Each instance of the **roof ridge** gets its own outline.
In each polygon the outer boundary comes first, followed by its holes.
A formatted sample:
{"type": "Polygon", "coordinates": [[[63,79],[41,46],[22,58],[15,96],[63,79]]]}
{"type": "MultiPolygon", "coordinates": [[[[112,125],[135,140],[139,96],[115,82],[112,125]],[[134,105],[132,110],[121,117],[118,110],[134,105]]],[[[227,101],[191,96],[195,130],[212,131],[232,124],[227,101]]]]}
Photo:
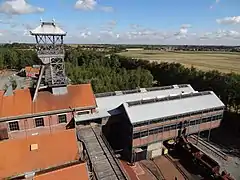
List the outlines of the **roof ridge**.
{"type": "Polygon", "coordinates": [[[97,98],[105,97],[118,96],[130,94],[139,93],[146,93],[150,91],[158,91],[170,89],[179,88],[185,88],[190,86],[190,84],[178,84],[178,85],[162,86],[157,87],[143,88],[138,88],[126,90],[118,91],[113,91],[100,93],[96,93],[95,96],[97,98]],[[147,91],[142,91],[141,89],[145,89],[147,91]],[[122,92],[120,93],[115,93],[117,92],[122,92]]]}
{"type": "Polygon", "coordinates": [[[196,91],[195,92],[183,93],[181,93],[177,95],[170,95],[172,94],[162,97],[151,97],[135,101],[130,101],[125,103],[129,106],[127,107],[130,107],[137,106],[146,104],[155,103],[166,101],[174,100],[193,97],[200,96],[209,95],[214,93],[211,91],[204,91],[200,92],[196,91]]]}

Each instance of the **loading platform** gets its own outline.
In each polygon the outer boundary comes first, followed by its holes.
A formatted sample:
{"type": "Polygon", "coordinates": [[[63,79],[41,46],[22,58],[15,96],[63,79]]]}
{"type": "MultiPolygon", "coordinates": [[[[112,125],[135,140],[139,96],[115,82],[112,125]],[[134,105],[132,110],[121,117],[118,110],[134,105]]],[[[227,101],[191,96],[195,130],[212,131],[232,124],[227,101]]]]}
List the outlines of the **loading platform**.
{"type": "Polygon", "coordinates": [[[89,163],[91,167],[94,177],[98,180],[127,180],[129,179],[126,173],[122,168],[119,161],[116,158],[111,148],[101,133],[101,127],[97,125],[93,125],[79,129],[77,133],[78,139],[79,140],[84,143],[84,148],[86,149],[89,163]]]}

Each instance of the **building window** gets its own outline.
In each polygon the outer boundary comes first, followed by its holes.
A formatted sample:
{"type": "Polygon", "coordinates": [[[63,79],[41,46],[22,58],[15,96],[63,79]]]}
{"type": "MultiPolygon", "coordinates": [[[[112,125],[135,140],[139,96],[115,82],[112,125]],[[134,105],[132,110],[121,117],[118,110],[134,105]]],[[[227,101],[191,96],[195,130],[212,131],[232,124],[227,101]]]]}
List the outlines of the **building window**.
{"type": "Polygon", "coordinates": [[[58,115],[59,124],[60,123],[67,123],[67,118],[65,114],[63,115],[58,115]]]}
{"type": "Polygon", "coordinates": [[[15,131],[20,130],[18,121],[13,121],[15,122],[9,122],[9,127],[10,131],[15,131]]]}
{"type": "Polygon", "coordinates": [[[44,119],[42,118],[36,118],[35,121],[35,126],[38,127],[44,126],[44,119]]]}

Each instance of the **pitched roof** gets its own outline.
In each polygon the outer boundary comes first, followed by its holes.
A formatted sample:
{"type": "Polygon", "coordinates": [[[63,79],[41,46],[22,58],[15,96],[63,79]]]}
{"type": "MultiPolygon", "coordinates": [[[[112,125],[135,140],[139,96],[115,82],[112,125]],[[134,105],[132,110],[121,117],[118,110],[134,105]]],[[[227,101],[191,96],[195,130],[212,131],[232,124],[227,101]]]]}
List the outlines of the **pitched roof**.
{"type": "Polygon", "coordinates": [[[40,68],[41,67],[36,67],[26,66],[25,68],[25,72],[28,73],[32,73],[39,74],[40,68]]]}
{"type": "Polygon", "coordinates": [[[177,85],[167,86],[148,88],[144,89],[144,88],[139,91],[137,90],[133,90],[118,92],[114,92],[106,93],[96,94],[96,99],[99,110],[104,110],[109,111],[116,108],[125,102],[139,100],[150,97],[164,96],[172,94],[178,94],[182,92],[194,92],[194,89],[188,84],[184,84],[180,85],[177,85]]]}
{"type": "Polygon", "coordinates": [[[51,180],[55,179],[60,180],[88,180],[89,178],[88,174],[87,165],[86,163],[81,163],[83,164],[79,164],[65,168],[54,171],[47,173],[39,175],[33,178],[35,180],[51,180]]]}
{"type": "Polygon", "coordinates": [[[0,120],[3,119],[20,116],[27,115],[32,116],[30,115],[41,113],[59,110],[70,110],[70,108],[84,108],[95,107],[96,105],[95,97],[92,89],[91,84],[81,84],[79,85],[70,85],[66,88],[68,88],[68,93],[63,95],[54,95],[47,91],[40,91],[35,102],[32,102],[32,97],[29,89],[23,89],[15,90],[12,96],[4,96],[4,91],[0,91],[0,120]]]}
{"type": "Polygon", "coordinates": [[[73,161],[78,159],[78,147],[76,139],[75,130],[65,130],[57,133],[33,136],[23,139],[16,139],[4,141],[0,141],[0,179],[7,177],[26,173],[32,171],[51,167],[61,165],[68,162],[73,161]],[[38,144],[38,149],[31,151],[29,147],[33,144],[38,144]]]}
{"type": "Polygon", "coordinates": [[[218,108],[225,106],[220,99],[216,96],[214,92],[210,91],[204,91],[206,92],[185,93],[180,95],[168,96],[161,98],[151,98],[143,100],[124,103],[123,105],[128,117],[132,123],[136,123],[144,121],[167,117],[181,114],[193,112],[200,111],[207,109],[218,108]]]}
{"type": "Polygon", "coordinates": [[[60,28],[53,22],[42,22],[42,24],[38,26],[38,27],[31,31],[30,30],[31,35],[37,35],[35,34],[46,35],[66,35],[66,32],[65,32],[60,28]]]}

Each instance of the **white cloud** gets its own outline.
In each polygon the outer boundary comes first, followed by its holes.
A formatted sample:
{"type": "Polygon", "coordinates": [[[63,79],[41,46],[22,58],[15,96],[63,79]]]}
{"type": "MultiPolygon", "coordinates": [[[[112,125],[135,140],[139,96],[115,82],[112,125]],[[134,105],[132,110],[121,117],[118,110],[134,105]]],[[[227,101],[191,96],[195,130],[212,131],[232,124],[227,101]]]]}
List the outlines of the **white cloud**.
{"type": "Polygon", "coordinates": [[[112,12],[113,10],[113,8],[109,6],[99,6],[96,0],[77,0],[77,2],[75,4],[75,8],[81,10],[95,10],[98,6],[99,10],[106,12],[112,12]]]}
{"type": "Polygon", "coordinates": [[[211,32],[207,32],[203,34],[203,35],[199,37],[201,40],[212,39],[225,39],[236,40],[240,39],[240,32],[233,30],[216,30],[218,31],[211,32]]]}
{"type": "MultiPolygon", "coordinates": [[[[65,43],[83,43],[89,44],[100,43],[104,43],[108,44],[113,43],[136,44],[200,44],[217,45],[221,44],[226,45],[235,45],[239,44],[240,37],[240,33],[237,29],[233,30],[225,29],[227,30],[219,30],[211,32],[191,32],[194,30],[190,30],[191,25],[184,24],[177,30],[153,29],[141,26],[139,26],[135,29],[129,27],[124,30],[120,30],[116,27],[117,28],[108,29],[104,27],[95,28],[89,28],[83,27],[75,29],[68,29],[68,34],[65,39],[65,43]]],[[[0,31],[4,36],[0,36],[0,42],[33,42],[35,41],[34,37],[30,37],[28,31],[29,25],[22,25],[15,29],[9,29],[6,32],[0,31]]],[[[104,24],[116,25],[116,21],[110,21],[104,24]]]]}
{"type": "Polygon", "coordinates": [[[175,35],[177,39],[186,38],[188,35],[189,28],[191,28],[191,25],[189,24],[183,24],[178,32],[173,35],[175,35]]]}
{"type": "Polygon", "coordinates": [[[0,6],[0,13],[8,14],[9,15],[16,15],[25,14],[36,13],[40,13],[44,11],[44,8],[38,7],[33,6],[29,4],[24,0],[5,0],[0,6]]]}
{"type": "Polygon", "coordinates": [[[75,8],[82,10],[91,10],[95,9],[95,8],[97,4],[98,3],[94,0],[78,0],[75,4],[75,8]]]}
{"type": "Polygon", "coordinates": [[[226,17],[221,19],[217,19],[216,22],[220,24],[240,24],[240,16],[235,16],[231,17],[226,17]]]}

